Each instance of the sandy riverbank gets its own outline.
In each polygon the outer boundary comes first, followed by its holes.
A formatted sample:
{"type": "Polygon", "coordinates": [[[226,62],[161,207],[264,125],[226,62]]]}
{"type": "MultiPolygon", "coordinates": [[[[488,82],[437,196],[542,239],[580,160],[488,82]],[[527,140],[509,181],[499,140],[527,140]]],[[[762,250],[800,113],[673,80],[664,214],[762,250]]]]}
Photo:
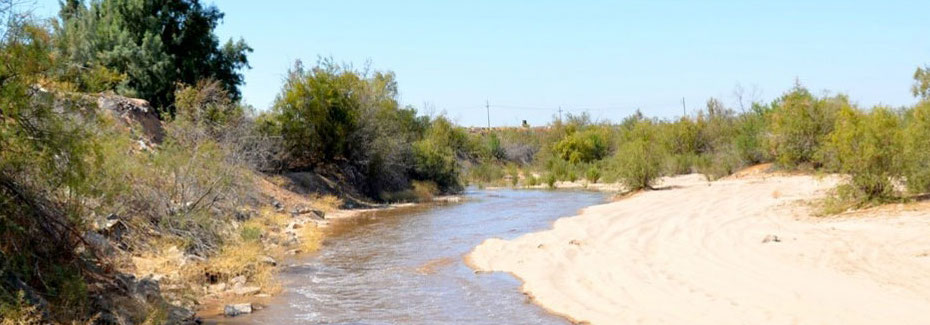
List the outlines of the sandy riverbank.
{"type": "Polygon", "coordinates": [[[930,207],[926,203],[890,206],[844,216],[817,218],[810,216],[805,202],[820,196],[837,182],[835,178],[758,174],[708,183],[698,174],[666,179],[663,185],[671,189],[640,193],[619,201],[584,209],[580,215],[557,220],[551,230],[530,234],[508,241],[489,238],[465,258],[476,270],[510,272],[524,281],[523,290],[543,307],[577,321],[600,324],[930,324],[930,224],[930,207]]]}

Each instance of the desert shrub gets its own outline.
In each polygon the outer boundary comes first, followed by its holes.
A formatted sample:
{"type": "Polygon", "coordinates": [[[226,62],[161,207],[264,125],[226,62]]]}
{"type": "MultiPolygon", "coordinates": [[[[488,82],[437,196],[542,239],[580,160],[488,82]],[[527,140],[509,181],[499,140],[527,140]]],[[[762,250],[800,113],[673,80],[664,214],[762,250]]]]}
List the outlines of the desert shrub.
{"type": "Polygon", "coordinates": [[[893,180],[901,175],[899,129],[900,117],[888,108],[876,107],[869,113],[864,113],[852,107],[846,106],[838,112],[835,126],[825,141],[822,150],[823,160],[827,163],[827,167],[850,176],[850,182],[861,199],[872,201],[890,198],[894,191],[893,180]]]}
{"type": "Polygon", "coordinates": [[[604,158],[608,152],[607,131],[599,128],[594,128],[583,131],[575,132],[570,134],[554,145],[555,152],[557,152],[562,159],[567,161],[572,164],[587,163],[604,158]]]}
{"type": "Polygon", "coordinates": [[[454,151],[450,147],[444,146],[431,139],[425,139],[415,143],[413,148],[415,157],[414,178],[421,180],[432,180],[438,185],[441,191],[445,192],[456,191],[461,187],[459,180],[459,168],[456,160],[454,151]]]}
{"type": "Polygon", "coordinates": [[[47,300],[51,319],[42,318],[42,324],[53,320],[81,318],[86,310],[88,300],[84,272],[86,266],[75,251],[84,230],[85,201],[88,190],[86,175],[94,170],[94,164],[99,160],[90,125],[94,119],[84,115],[79,104],[85,104],[78,98],[59,98],[38,88],[53,77],[52,71],[56,64],[51,55],[50,37],[46,29],[18,13],[8,12],[10,3],[0,3],[0,99],[0,183],[0,291],[0,311],[22,312],[24,322],[30,320],[28,304],[35,305],[42,299],[47,300]]]}
{"type": "Polygon", "coordinates": [[[557,180],[555,175],[554,175],[550,173],[546,175],[544,180],[547,185],[549,189],[555,188],[555,184],[557,180]]]}
{"type": "Polygon", "coordinates": [[[903,174],[908,190],[913,193],[925,193],[930,192],[930,140],[930,101],[923,100],[908,112],[906,124],[902,132],[902,162],[903,174]]]}
{"type": "Polygon", "coordinates": [[[769,147],[778,165],[791,168],[804,164],[820,165],[815,159],[815,155],[820,148],[823,138],[832,131],[836,112],[842,108],[850,106],[845,95],[819,99],[810,94],[808,90],[799,85],[778,99],[769,115],[769,126],[770,132],[769,147]]]}
{"type": "Polygon", "coordinates": [[[633,191],[645,188],[651,188],[653,183],[660,175],[664,153],[654,147],[657,135],[655,129],[654,122],[649,120],[640,120],[635,123],[632,128],[626,135],[624,141],[618,149],[613,159],[614,168],[617,178],[628,190],[633,191]]]}
{"type": "Polygon", "coordinates": [[[361,104],[360,95],[365,92],[366,84],[362,77],[353,70],[328,61],[321,61],[319,65],[306,70],[299,61],[288,73],[288,77],[273,106],[277,124],[292,159],[295,167],[306,167],[340,158],[345,158],[351,149],[350,135],[357,130],[361,104]]]}
{"type": "Polygon", "coordinates": [[[412,184],[413,190],[417,198],[417,202],[427,202],[431,201],[434,197],[440,193],[438,185],[436,183],[429,181],[414,181],[412,184]]]}
{"type": "Polygon", "coordinates": [[[702,156],[695,153],[683,153],[677,154],[668,155],[663,161],[663,166],[661,167],[662,173],[671,175],[688,174],[694,172],[696,168],[701,164],[702,156]]]}
{"type": "Polygon", "coordinates": [[[468,180],[481,184],[490,184],[501,180],[504,176],[504,170],[498,165],[492,162],[483,162],[471,166],[468,170],[468,180]]]}
{"type": "Polygon", "coordinates": [[[593,183],[597,183],[598,181],[601,177],[601,173],[599,169],[595,166],[590,166],[585,173],[585,177],[588,182],[593,183]]]}
{"type": "Polygon", "coordinates": [[[510,181],[510,185],[515,188],[518,184],[520,179],[520,171],[517,167],[516,165],[508,165],[507,168],[507,176],[510,181]]]}
{"type": "Polygon", "coordinates": [[[697,157],[695,164],[697,171],[705,176],[709,180],[715,180],[729,175],[735,172],[744,165],[735,149],[729,148],[722,148],[722,149],[697,157]]]}
{"type": "Polygon", "coordinates": [[[40,309],[25,299],[25,295],[22,290],[10,293],[4,291],[0,291],[0,325],[36,325],[43,324],[43,318],[40,309]]]}
{"type": "Polygon", "coordinates": [[[540,184],[540,180],[537,176],[530,174],[526,177],[525,185],[528,187],[532,187],[536,186],[540,184]]]}
{"type": "Polygon", "coordinates": [[[257,227],[251,226],[243,226],[240,230],[240,234],[241,240],[246,241],[256,241],[260,240],[262,233],[261,229],[257,227]]]}
{"type": "Polygon", "coordinates": [[[487,144],[487,154],[490,159],[501,160],[506,159],[506,152],[502,146],[500,138],[495,133],[491,133],[488,137],[487,144]]]}
{"type": "Polygon", "coordinates": [[[244,110],[230,99],[231,97],[219,82],[214,80],[200,80],[195,86],[182,85],[175,92],[175,100],[174,105],[177,119],[187,120],[198,126],[206,129],[212,136],[224,130],[227,126],[244,118],[244,110]]]}
{"type": "Polygon", "coordinates": [[[574,182],[578,180],[578,175],[575,171],[574,169],[568,171],[566,178],[569,182],[574,182]]]}
{"type": "Polygon", "coordinates": [[[726,107],[717,99],[712,98],[707,101],[705,110],[699,112],[697,119],[699,126],[699,137],[698,152],[705,153],[723,151],[730,145],[734,134],[734,112],[726,107]]]}
{"type": "Polygon", "coordinates": [[[767,118],[764,112],[764,107],[759,105],[753,104],[753,112],[749,112],[739,115],[736,119],[734,129],[733,148],[740,160],[746,164],[754,164],[762,162],[768,159],[764,144],[765,129],[767,128],[766,122],[767,118]]]}

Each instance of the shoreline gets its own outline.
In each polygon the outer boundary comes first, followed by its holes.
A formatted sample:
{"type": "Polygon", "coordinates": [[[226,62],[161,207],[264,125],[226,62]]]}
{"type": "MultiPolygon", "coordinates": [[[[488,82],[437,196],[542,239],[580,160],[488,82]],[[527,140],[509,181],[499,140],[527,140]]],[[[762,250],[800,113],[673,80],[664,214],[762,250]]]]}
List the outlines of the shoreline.
{"type": "Polygon", "coordinates": [[[836,217],[812,217],[806,204],[832,187],[835,177],[753,173],[709,183],[690,175],[667,178],[670,190],[642,192],[615,202],[587,207],[574,216],[559,218],[550,229],[523,235],[512,240],[487,239],[464,257],[465,263],[476,272],[507,272],[522,282],[521,291],[542,308],[574,323],[608,324],[615,323],[783,323],[788,319],[805,323],[874,323],[877,317],[899,323],[926,323],[930,317],[916,312],[930,307],[930,275],[920,271],[930,264],[930,241],[917,236],[930,230],[929,209],[911,208],[879,208],[836,217]],[[859,297],[886,299],[849,313],[845,308],[862,305],[859,297]],[[897,250],[885,250],[884,246],[896,246],[897,250]]]}

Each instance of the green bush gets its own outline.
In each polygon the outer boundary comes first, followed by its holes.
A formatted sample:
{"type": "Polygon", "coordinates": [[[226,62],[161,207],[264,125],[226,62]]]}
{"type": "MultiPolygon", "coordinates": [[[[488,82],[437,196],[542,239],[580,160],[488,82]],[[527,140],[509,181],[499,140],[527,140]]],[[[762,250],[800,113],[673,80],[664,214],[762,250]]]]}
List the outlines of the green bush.
{"type": "Polygon", "coordinates": [[[640,120],[634,124],[613,159],[618,180],[630,191],[642,189],[651,189],[654,181],[660,176],[661,166],[664,156],[662,152],[656,149],[654,145],[657,136],[653,122],[649,120],[640,120]]]}
{"type": "Polygon", "coordinates": [[[357,129],[361,112],[362,96],[366,91],[367,84],[359,74],[352,70],[327,61],[322,61],[319,65],[308,70],[299,63],[289,72],[284,87],[274,103],[276,122],[287,147],[291,151],[290,158],[296,160],[296,167],[306,167],[347,157],[353,146],[359,144],[350,142],[351,136],[357,129]]]}
{"type": "Polygon", "coordinates": [[[867,114],[847,105],[838,112],[835,126],[824,143],[821,155],[829,168],[849,175],[851,184],[864,200],[880,200],[892,197],[894,191],[893,180],[900,176],[902,172],[900,156],[901,149],[899,128],[901,123],[899,116],[887,108],[877,107],[867,114]]]}
{"type": "Polygon", "coordinates": [[[730,175],[738,170],[742,166],[742,162],[737,151],[727,148],[707,154],[699,156],[696,160],[695,164],[698,172],[702,174],[709,180],[715,180],[730,175]]]}
{"type": "Polygon", "coordinates": [[[754,164],[763,162],[771,159],[765,147],[765,133],[767,128],[768,114],[770,107],[757,104],[753,104],[751,111],[743,113],[736,118],[734,129],[733,145],[736,153],[741,161],[746,164],[754,164]]]}
{"type": "Polygon", "coordinates": [[[483,162],[471,166],[468,170],[468,180],[481,184],[493,184],[502,180],[505,176],[504,171],[500,166],[492,162],[483,162]]]}
{"type": "Polygon", "coordinates": [[[903,130],[902,142],[903,142],[902,158],[904,177],[908,190],[913,193],[918,194],[930,192],[930,139],[930,105],[930,101],[925,100],[920,102],[917,106],[908,112],[907,117],[906,125],[903,130]]]}
{"type": "Polygon", "coordinates": [[[248,242],[257,241],[261,239],[262,231],[257,227],[247,226],[243,226],[240,231],[240,236],[242,240],[248,242]]]}
{"type": "Polygon", "coordinates": [[[457,191],[461,186],[459,182],[459,168],[452,148],[438,144],[435,140],[425,139],[414,144],[414,178],[421,180],[430,180],[435,182],[443,192],[457,191]]]}
{"type": "Polygon", "coordinates": [[[599,169],[595,166],[590,166],[585,173],[585,178],[591,183],[597,183],[598,181],[601,177],[601,173],[599,169]]]}
{"type": "Polygon", "coordinates": [[[509,167],[508,165],[508,175],[510,179],[510,182],[512,187],[516,187],[518,185],[520,178],[520,172],[518,168],[514,165],[510,165],[509,167]]]}
{"type": "Polygon", "coordinates": [[[533,187],[538,185],[541,183],[540,182],[539,178],[534,175],[530,174],[528,174],[526,178],[525,185],[525,186],[529,187],[533,187]]]}
{"type": "Polygon", "coordinates": [[[545,178],[545,182],[550,189],[555,188],[555,184],[557,180],[555,175],[551,174],[547,174],[545,178]]]}
{"type": "Polygon", "coordinates": [[[555,150],[563,160],[567,161],[571,164],[587,163],[604,158],[608,152],[608,148],[606,131],[600,128],[596,128],[570,134],[553,146],[555,150]]]}
{"type": "Polygon", "coordinates": [[[815,154],[819,151],[823,138],[832,131],[836,112],[842,108],[849,107],[848,98],[841,96],[820,99],[816,98],[806,89],[798,85],[779,99],[770,114],[770,130],[769,147],[777,164],[783,167],[793,168],[805,164],[820,165],[819,161],[815,160],[815,154]]]}

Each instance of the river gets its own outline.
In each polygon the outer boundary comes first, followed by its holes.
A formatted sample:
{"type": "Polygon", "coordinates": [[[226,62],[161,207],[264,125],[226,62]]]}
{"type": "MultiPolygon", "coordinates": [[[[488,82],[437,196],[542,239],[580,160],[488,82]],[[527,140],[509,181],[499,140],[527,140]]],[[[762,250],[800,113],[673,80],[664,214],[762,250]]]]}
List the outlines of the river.
{"type": "Polygon", "coordinates": [[[495,237],[507,239],[547,228],[559,217],[575,215],[582,208],[603,202],[606,196],[601,193],[581,191],[503,190],[472,190],[467,192],[462,203],[423,206],[378,212],[364,216],[340,221],[327,229],[326,241],[318,253],[300,259],[278,275],[285,289],[262,310],[253,314],[218,321],[222,324],[570,324],[565,319],[547,313],[531,303],[519,290],[520,282],[509,274],[495,273],[476,273],[463,263],[463,256],[485,239],[495,237]]]}

